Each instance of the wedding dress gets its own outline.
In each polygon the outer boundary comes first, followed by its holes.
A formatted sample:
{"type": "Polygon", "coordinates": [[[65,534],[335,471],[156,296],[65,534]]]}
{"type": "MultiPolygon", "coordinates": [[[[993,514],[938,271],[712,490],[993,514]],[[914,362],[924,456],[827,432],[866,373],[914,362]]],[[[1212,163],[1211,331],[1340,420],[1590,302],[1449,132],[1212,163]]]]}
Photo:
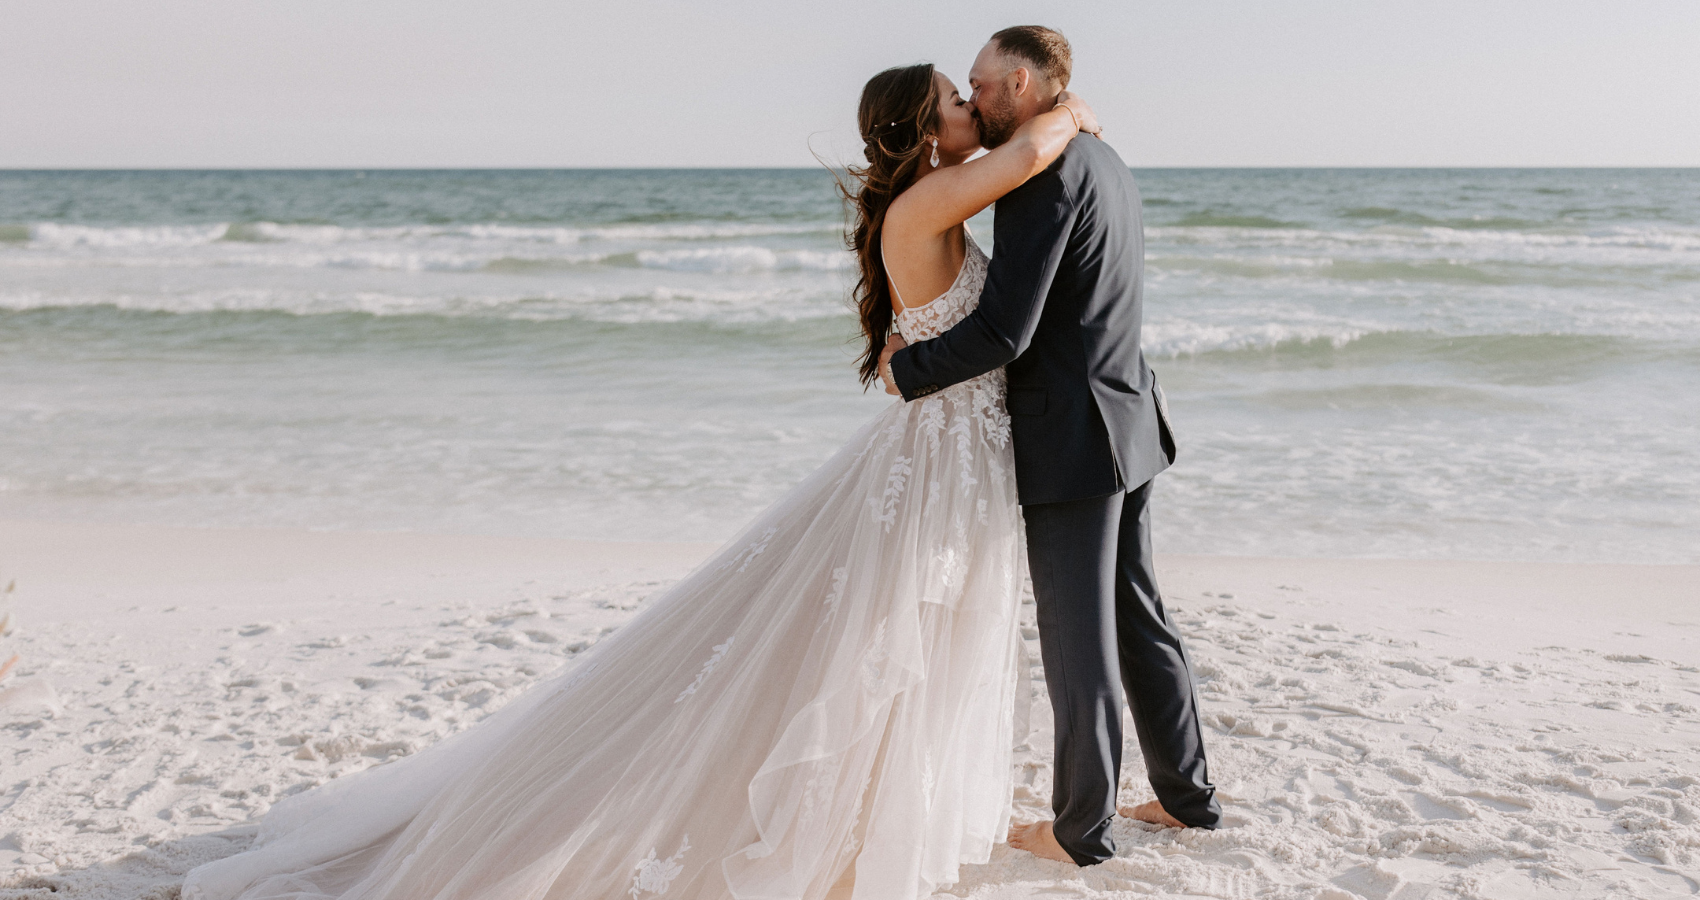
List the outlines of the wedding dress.
{"type": "MultiPolygon", "coordinates": [[[[1025,738],[1026,668],[1017,619],[1025,562],[1001,369],[912,403],[895,403],[862,428],[838,454],[620,630],[483,721],[413,756],[350,775],[278,802],[262,819],[253,848],[189,872],[184,900],[561,900],[668,897],[812,900],[849,891],[856,900],[904,900],[956,881],[961,864],[983,862],[1007,832],[1012,790],[1012,747],[1025,738]]],[[[974,308],[988,261],[970,237],[961,271],[945,295],[897,316],[900,331],[910,342],[937,336],[974,308]]]]}

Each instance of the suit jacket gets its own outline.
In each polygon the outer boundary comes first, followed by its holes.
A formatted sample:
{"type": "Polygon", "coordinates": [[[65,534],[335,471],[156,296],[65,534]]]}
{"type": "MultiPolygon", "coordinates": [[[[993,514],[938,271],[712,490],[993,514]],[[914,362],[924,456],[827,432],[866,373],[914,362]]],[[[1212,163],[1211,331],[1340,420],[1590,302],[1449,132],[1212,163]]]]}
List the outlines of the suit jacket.
{"type": "Polygon", "coordinates": [[[1142,485],[1173,462],[1176,450],[1162,395],[1142,353],[1143,235],[1138,191],[1128,167],[1107,143],[1082,135],[1052,165],[997,201],[993,254],[978,308],[943,335],[902,349],[891,360],[891,372],[905,400],[913,400],[1003,366],[1006,372],[1020,503],[1031,505],[1102,496],[1142,485]]]}

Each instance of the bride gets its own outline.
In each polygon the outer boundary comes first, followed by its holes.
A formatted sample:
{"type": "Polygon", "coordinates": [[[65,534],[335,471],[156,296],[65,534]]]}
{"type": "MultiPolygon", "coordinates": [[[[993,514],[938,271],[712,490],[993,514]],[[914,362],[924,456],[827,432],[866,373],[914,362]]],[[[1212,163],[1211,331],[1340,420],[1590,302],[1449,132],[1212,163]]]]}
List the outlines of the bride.
{"type": "MultiPolygon", "coordinates": [[[[960,864],[983,862],[1008,829],[1015,722],[1029,700],[1017,614],[1025,561],[1001,369],[911,403],[895,403],[864,426],[841,451],[622,629],[476,726],[411,757],[363,771],[277,803],[262,820],[254,848],[189,872],[184,900],[567,900],[571,898],[916,898],[957,879],[960,864]]],[[[869,384],[892,325],[910,342],[937,336],[977,305],[987,259],[962,224],[1054,161],[1081,129],[1096,130],[1089,107],[1071,94],[981,159],[975,112],[946,77],[925,64],[882,71],[863,90],[858,116],[868,166],[855,170],[853,247],[861,263],[856,295],[867,346],[859,374],[869,384]]]]}

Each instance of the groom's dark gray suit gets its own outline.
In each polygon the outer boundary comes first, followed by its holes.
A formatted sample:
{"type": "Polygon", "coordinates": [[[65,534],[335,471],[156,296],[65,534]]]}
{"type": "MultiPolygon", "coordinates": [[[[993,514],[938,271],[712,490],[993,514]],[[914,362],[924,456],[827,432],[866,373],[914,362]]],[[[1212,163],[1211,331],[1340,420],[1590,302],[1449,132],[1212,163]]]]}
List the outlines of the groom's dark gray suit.
{"type": "Polygon", "coordinates": [[[1216,827],[1221,816],[1208,775],[1189,661],[1160,597],[1152,564],[1148,505],[1152,478],[1174,460],[1175,446],[1161,392],[1141,352],[1143,240],[1139,195],[1129,169],[1109,144],[1082,136],[1052,166],[997,201],[993,257],[978,308],[942,336],[899,350],[890,361],[892,376],[907,401],[1005,366],[1018,487],[1024,513],[1045,673],[1056,722],[1054,836],[1081,866],[1103,862],[1115,852],[1111,829],[1122,746],[1121,707],[1125,690],[1152,788],[1169,813],[1190,826],[1216,827]]]}

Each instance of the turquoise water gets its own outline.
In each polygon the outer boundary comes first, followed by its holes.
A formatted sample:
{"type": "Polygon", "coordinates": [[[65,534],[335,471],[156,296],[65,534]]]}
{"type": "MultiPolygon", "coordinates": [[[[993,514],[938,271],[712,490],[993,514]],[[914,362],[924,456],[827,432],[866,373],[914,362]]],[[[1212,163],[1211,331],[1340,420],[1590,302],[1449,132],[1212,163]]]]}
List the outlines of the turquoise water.
{"type": "MultiPolygon", "coordinates": [[[[720,539],[821,461],[889,398],[858,390],[841,212],[823,171],[201,172],[0,172],[0,516],[217,525],[268,525],[662,539],[720,539]]],[[[1147,353],[1167,388],[1181,435],[1181,460],[1160,480],[1157,532],[1160,550],[1291,555],[1700,561],[1700,170],[1139,170],[1148,233],[1147,353]]],[[[973,223],[989,247],[991,214],[973,223]]]]}

